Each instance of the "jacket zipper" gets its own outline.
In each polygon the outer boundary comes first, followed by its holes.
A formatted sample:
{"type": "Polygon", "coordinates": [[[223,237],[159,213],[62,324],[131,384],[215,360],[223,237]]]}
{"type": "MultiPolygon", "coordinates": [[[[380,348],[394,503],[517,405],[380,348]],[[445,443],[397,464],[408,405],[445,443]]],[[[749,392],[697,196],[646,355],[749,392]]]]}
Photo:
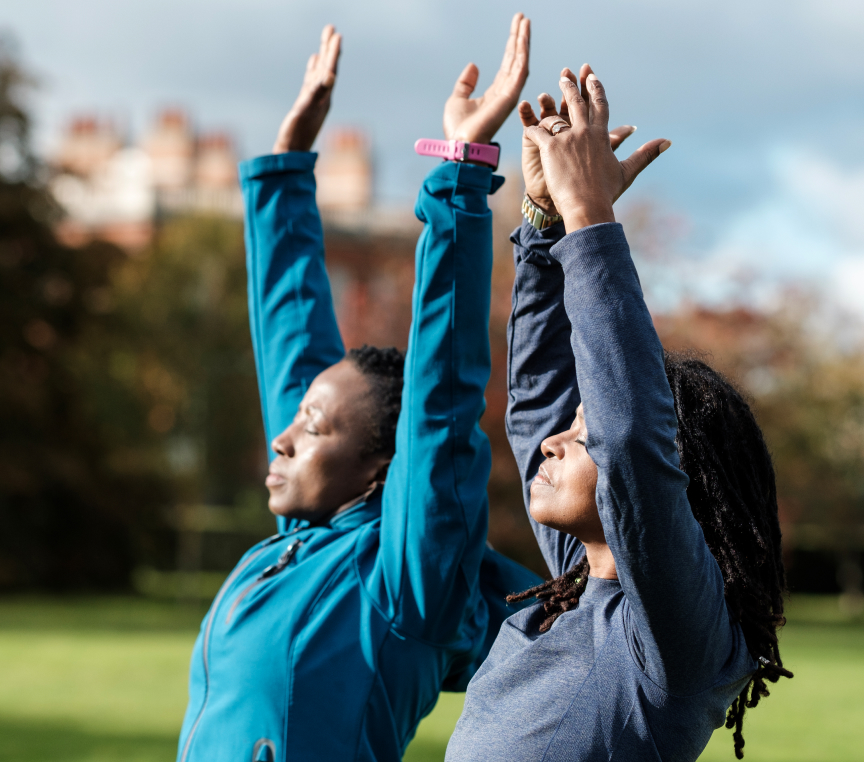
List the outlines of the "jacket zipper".
{"type": "Polygon", "coordinates": [[[225,620],[225,624],[229,624],[236,608],[243,600],[250,591],[263,581],[277,574],[289,565],[299,548],[303,544],[303,540],[294,540],[285,550],[281,555],[276,563],[266,567],[260,575],[244,589],[240,593],[231,606],[225,620]]]}
{"type": "Polygon", "coordinates": [[[205,677],[205,697],[201,708],[191,729],[184,748],[181,762],[186,762],[193,738],[205,710],[209,695],[209,674],[208,655],[209,641],[215,614],[231,584],[250,563],[271,544],[281,538],[277,536],[260,548],[246,559],[246,561],[235,569],[223,585],[212,606],[205,630],[202,648],[202,655],[205,677]]]}

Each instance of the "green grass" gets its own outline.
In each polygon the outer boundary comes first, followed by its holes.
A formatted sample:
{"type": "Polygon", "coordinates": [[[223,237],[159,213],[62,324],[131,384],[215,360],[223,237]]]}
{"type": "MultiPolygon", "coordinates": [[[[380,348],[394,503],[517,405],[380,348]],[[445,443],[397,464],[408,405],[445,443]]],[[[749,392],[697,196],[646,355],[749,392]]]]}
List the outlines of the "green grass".
{"type": "MultiPolygon", "coordinates": [[[[171,762],[175,756],[177,735],[185,706],[188,659],[204,607],[134,599],[17,599],[0,600],[0,760],[15,762],[171,762]]],[[[850,762],[864,758],[864,623],[843,616],[835,598],[797,597],[790,607],[790,622],[782,637],[783,658],[797,676],[776,686],[771,697],[749,715],[745,725],[747,759],[753,762],[850,762]]],[[[461,709],[462,695],[443,694],[434,712],[423,723],[405,758],[407,762],[439,762],[461,709]]],[[[702,758],[706,762],[734,759],[729,731],[718,731],[702,758]]]]}

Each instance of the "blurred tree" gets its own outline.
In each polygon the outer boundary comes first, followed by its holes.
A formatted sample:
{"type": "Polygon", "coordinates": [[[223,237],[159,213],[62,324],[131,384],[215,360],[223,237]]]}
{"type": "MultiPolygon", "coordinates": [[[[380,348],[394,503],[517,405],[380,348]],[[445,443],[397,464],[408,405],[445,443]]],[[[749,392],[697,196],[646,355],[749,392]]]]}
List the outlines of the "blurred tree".
{"type": "Polygon", "coordinates": [[[41,179],[40,166],[31,152],[29,119],[24,105],[27,89],[33,84],[17,63],[14,42],[0,38],[0,526],[0,588],[43,587],[60,589],[74,587],[124,587],[133,564],[132,524],[147,522],[164,494],[158,480],[149,477],[129,479],[115,473],[108,465],[109,448],[85,405],[86,393],[72,367],[84,349],[85,336],[108,321],[98,307],[100,295],[109,285],[112,269],[124,259],[118,249],[97,243],[75,252],[57,243],[51,229],[59,214],[41,179]]]}
{"type": "Polygon", "coordinates": [[[827,312],[817,298],[790,291],[781,308],[768,314],[742,308],[714,310],[688,305],[669,315],[655,316],[659,334],[668,349],[693,348],[710,353],[709,361],[730,376],[749,394],[774,459],[785,544],[788,550],[828,551],[834,554],[841,587],[851,596],[861,596],[860,554],[864,549],[864,344],[853,340],[848,319],[842,327],[836,322],[815,320],[827,312]]]}
{"type": "Polygon", "coordinates": [[[123,343],[103,337],[100,353],[87,353],[89,379],[97,385],[102,367],[122,392],[96,395],[97,418],[110,430],[116,469],[134,471],[146,464],[171,475],[173,502],[179,506],[200,504],[234,506],[250,499],[261,509],[263,502],[263,481],[267,461],[248,323],[243,228],[239,221],[217,218],[194,217],[169,220],[161,226],[152,245],[138,256],[127,259],[115,274],[107,308],[112,310],[115,331],[123,335],[123,343]],[[134,401],[134,417],[120,411],[126,400],[134,401]]]}

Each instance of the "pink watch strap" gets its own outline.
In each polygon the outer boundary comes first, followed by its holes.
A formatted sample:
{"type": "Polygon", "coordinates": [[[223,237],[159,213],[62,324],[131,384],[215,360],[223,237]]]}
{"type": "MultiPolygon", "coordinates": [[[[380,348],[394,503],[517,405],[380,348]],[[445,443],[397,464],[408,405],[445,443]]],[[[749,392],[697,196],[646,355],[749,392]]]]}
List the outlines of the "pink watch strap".
{"type": "Polygon", "coordinates": [[[426,139],[418,139],[414,147],[417,154],[425,156],[435,156],[446,160],[457,161],[474,161],[486,164],[497,170],[500,152],[500,148],[497,143],[483,144],[452,140],[426,139]]]}

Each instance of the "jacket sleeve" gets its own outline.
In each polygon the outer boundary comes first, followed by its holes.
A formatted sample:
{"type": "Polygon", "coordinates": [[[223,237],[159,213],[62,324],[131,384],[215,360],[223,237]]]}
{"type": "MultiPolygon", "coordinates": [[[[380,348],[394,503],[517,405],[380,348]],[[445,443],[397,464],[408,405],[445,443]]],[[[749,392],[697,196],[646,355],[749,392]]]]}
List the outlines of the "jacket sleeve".
{"type": "Polygon", "coordinates": [[[543,459],[539,446],[546,437],[571,427],[580,398],[570,345],[571,326],[564,306],[564,273],[559,263],[550,255],[550,248],[565,236],[563,222],[539,231],[524,220],[522,226],[513,233],[515,275],[512,296],[512,306],[508,329],[508,404],[506,416],[506,431],[521,477],[526,508],[532,528],[551,574],[556,577],[569,570],[583,556],[584,548],[575,537],[538,524],[530,515],[530,486],[543,459]]]}
{"type": "Polygon", "coordinates": [[[708,687],[732,651],[734,639],[725,604],[723,577],[687,501],[688,477],[680,470],[676,444],[677,423],[672,394],[665,374],[663,351],[644,300],[622,227],[615,223],[592,226],[568,235],[550,251],[562,265],[565,277],[564,302],[572,327],[571,345],[580,382],[587,432],[587,450],[599,469],[596,498],[601,519],[628,605],[627,622],[634,656],[652,680],[671,693],[692,692],[708,687]]]}
{"type": "Polygon", "coordinates": [[[395,457],[390,465],[383,493],[379,550],[374,573],[367,583],[374,596],[387,608],[399,630],[438,644],[457,637],[463,623],[473,615],[466,603],[479,599],[478,576],[487,533],[488,505],[486,491],[491,459],[489,443],[478,422],[485,409],[484,393],[491,369],[488,331],[492,260],[492,228],[486,196],[503,182],[487,168],[445,161],[429,173],[422,187],[415,212],[425,226],[417,245],[415,281],[401,411],[397,427],[395,457]]]}
{"type": "Polygon", "coordinates": [[[240,179],[244,200],[250,325],[266,435],[268,444],[289,425],[309,384],[323,370],[342,359],[344,351],[333,308],[330,286],[324,263],[323,232],[315,200],[314,153],[292,152],[261,157],[240,163],[240,179]]]}

